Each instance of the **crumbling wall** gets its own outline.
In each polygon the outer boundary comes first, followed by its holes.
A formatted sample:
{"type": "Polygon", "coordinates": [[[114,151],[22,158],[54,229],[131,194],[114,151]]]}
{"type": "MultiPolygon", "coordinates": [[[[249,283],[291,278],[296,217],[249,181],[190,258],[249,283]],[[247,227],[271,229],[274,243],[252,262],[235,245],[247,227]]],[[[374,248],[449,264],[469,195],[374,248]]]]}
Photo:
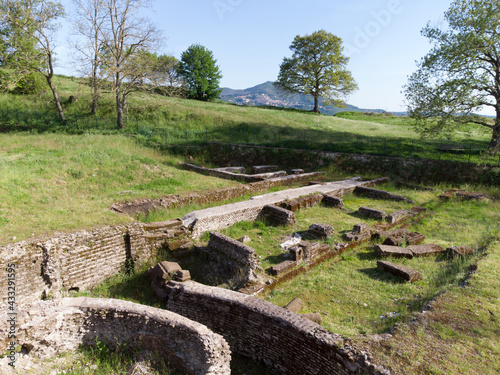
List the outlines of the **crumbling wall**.
{"type": "MultiPolygon", "coordinates": [[[[127,225],[108,226],[91,231],[84,230],[69,234],[60,234],[53,237],[32,239],[0,247],[0,269],[4,270],[10,265],[14,265],[15,272],[16,300],[17,304],[29,303],[49,295],[59,295],[62,289],[83,290],[93,286],[118,273],[127,267],[139,267],[153,255],[155,250],[155,244],[151,244],[147,241],[142,223],[134,223],[127,225]]],[[[6,291],[8,281],[7,277],[0,277],[0,290],[6,291]]],[[[7,293],[1,293],[1,299],[6,300],[7,293]]]]}
{"type": "Polygon", "coordinates": [[[225,274],[235,282],[244,286],[247,282],[257,279],[256,272],[260,267],[260,262],[254,249],[240,242],[216,232],[211,232],[208,247],[208,256],[215,261],[225,274]]]}
{"type": "MultiPolygon", "coordinates": [[[[206,375],[226,375],[230,373],[230,351],[227,343],[222,336],[213,332],[205,326],[169,311],[115,299],[91,298],[79,297],[53,301],[39,302],[30,308],[29,314],[25,314],[23,324],[19,327],[18,344],[31,349],[30,353],[43,358],[65,351],[77,349],[80,344],[95,345],[97,339],[114,349],[119,345],[155,352],[170,365],[186,374],[206,375]]],[[[6,352],[7,344],[2,341],[2,352],[6,352]]]]}
{"type": "Polygon", "coordinates": [[[354,374],[384,374],[385,370],[370,364],[361,353],[348,349],[344,338],[322,328],[317,324],[304,318],[297,314],[252,296],[223,289],[203,285],[190,281],[185,283],[169,282],[170,294],[167,305],[168,309],[206,325],[214,331],[222,335],[228,342],[232,350],[266,365],[283,374],[337,374],[341,375],[354,374]]]}

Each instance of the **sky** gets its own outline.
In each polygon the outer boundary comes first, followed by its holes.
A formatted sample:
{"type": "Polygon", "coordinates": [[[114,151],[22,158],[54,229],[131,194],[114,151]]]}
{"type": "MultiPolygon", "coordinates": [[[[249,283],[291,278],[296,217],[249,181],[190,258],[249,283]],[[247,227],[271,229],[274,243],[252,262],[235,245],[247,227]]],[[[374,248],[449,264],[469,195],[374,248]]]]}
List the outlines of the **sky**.
{"type": "MultiPolygon", "coordinates": [[[[291,57],[290,44],[297,35],[304,36],[323,29],[341,38],[345,49],[344,53],[350,57],[349,68],[360,89],[348,97],[347,103],[366,109],[382,109],[388,111],[405,111],[404,96],[401,91],[409,75],[417,69],[416,63],[432,48],[420,32],[429,22],[434,26],[442,25],[444,12],[450,7],[451,0],[246,0],[152,0],[150,9],[144,9],[144,14],[162,30],[163,40],[159,53],[171,54],[178,58],[192,44],[199,43],[212,51],[222,72],[221,87],[244,89],[277,79],[280,65],[284,57],[291,57]]],[[[58,34],[58,74],[77,75],[69,58],[73,53],[70,47],[72,0],[61,0],[70,18],[63,22],[58,34]]]]}

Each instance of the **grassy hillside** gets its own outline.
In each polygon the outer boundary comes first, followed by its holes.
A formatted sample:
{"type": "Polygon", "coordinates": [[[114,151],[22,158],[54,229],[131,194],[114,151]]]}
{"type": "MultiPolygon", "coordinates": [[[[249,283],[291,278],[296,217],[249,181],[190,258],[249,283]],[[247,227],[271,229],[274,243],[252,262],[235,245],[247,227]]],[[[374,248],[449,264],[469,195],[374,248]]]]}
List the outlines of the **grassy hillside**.
{"type": "Polygon", "coordinates": [[[129,222],[131,218],[112,212],[110,208],[113,202],[141,198],[154,198],[169,194],[180,194],[192,190],[204,191],[234,185],[229,181],[206,177],[176,168],[179,158],[140,146],[131,138],[120,136],[89,135],[77,136],[54,134],[31,135],[22,133],[18,134],[3,134],[0,139],[0,245],[55,231],[63,231],[129,222]]]}

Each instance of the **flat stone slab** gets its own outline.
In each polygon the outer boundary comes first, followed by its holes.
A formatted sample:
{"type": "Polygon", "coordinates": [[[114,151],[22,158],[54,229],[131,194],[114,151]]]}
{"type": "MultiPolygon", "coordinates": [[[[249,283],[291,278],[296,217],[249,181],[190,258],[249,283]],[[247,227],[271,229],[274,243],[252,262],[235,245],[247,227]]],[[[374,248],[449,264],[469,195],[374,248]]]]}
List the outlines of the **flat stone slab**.
{"type": "Polygon", "coordinates": [[[310,233],[316,236],[324,238],[332,237],[334,235],[335,231],[333,227],[329,225],[321,223],[315,223],[310,226],[308,230],[310,233]]]}
{"type": "Polygon", "coordinates": [[[422,279],[422,274],[418,271],[399,265],[390,262],[384,261],[377,261],[377,267],[392,274],[405,280],[410,282],[414,282],[418,281],[422,279]]]}
{"type": "Polygon", "coordinates": [[[414,203],[414,201],[408,198],[385,191],[368,187],[357,187],[354,191],[354,193],[366,196],[377,199],[384,199],[398,201],[402,201],[412,203],[414,203]]]}
{"type": "Polygon", "coordinates": [[[294,268],[297,264],[297,262],[288,260],[271,267],[269,271],[271,275],[276,276],[285,273],[294,268]]]}
{"type": "Polygon", "coordinates": [[[408,245],[417,245],[421,243],[425,240],[425,236],[417,232],[409,232],[405,237],[406,240],[408,245]]]}
{"type": "Polygon", "coordinates": [[[414,215],[413,211],[402,209],[404,210],[399,210],[391,213],[387,216],[387,220],[388,222],[393,224],[407,219],[414,215]]]}
{"type": "Polygon", "coordinates": [[[407,247],[413,254],[414,257],[420,257],[438,254],[444,252],[442,251],[446,251],[441,246],[434,244],[425,244],[421,245],[416,245],[407,247]]]}
{"type": "Polygon", "coordinates": [[[384,211],[371,208],[367,207],[360,207],[358,211],[360,215],[364,216],[378,220],[384,220],[387,215],[384,211]]]}
{"type": "Polygon", "coordinates": [[[343,195],[344,192],[350,192],[357,186],[369,186],[385,180],[381,179],[366,181],[359,181],[359,177],[347,180],[328,182],[323,185],[315,185],[292,189],[288,189],[253,197],[250,200],[191,212],[182,218],[183,225],[191,229],[193,238],[201,236],[204,232],[217,230],[228,227],[240,221],[252,221],[256,220],[264,206],[277,204],[284,201],[299,198],[299,197],[314,194],[324,194],[343,195]]]}
{"type": "Polygon", "coordinates": [[[256,174],[272,172],[276,171],[278,168],[278,166],[274,165],[263,165],[259,166],[253,166],[252,169],[252,174],[256,174]]]}
{"type": "Polygon", "coordinates": [[[375,250],[378,256],[383,257],[390,257],[388,256],[397,257],[405,257],[410,259],[413,258],[413,252],[407,248],[399,247],[400,246],[379,245],[375,245],[375,250]]]}
{"type": "Polygon", "coordinates": [[[452,256],[454,257],[461,256],[465,256],[473,254],[475,251],[475,250],[465,246],[455,246],[453,247],[447,248],[447,252],[452,256]]]}
{"type": "Polygon", "coordinates": [[[342,208],[344,207],[344,203],[342,199],[337,197],[325,194],[324,193],[322,203],[327,206],[334,207],[342,208]]]}

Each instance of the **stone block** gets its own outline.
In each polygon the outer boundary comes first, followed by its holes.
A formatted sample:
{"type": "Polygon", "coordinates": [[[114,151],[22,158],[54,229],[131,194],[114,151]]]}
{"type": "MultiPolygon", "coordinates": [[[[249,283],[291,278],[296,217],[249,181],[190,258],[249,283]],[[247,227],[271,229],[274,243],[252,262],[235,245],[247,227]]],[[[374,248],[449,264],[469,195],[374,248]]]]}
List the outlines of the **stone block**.
{"type": "Polygon", "coordinates": [[[401,221],[405,220],[414,215],[411,211],[403,209],[404,210],[400,210],[390,213],[386,218],[388,222],[393,224],[401,221]]]}
{"type": "Polygon", "coordinates": [[[377,220],[384,220],[387,215],[385,211],[370,208],[366,207],[360,207],[358,211],[359,214],[363,216],[371,218],[377,220]]]}
{"type": "Polygon", "coordinates": [[[303,260],[304,256],[303,248],[299,246],[294,246],[290,248],[289,249],[289,253],[293,261],[299,262],[303,260]]]}
{"type": "Polygon", "coordinates": [[[237,240],[242,243],[246,243],[251,242],[251,240],[249,236],[246,235],[244,236],[239,239],[237,240]]]}
{"type": "Polygon", "coordinates": [[[324,238],[328,238],[333,236],[335,231],[333,227],[329,225],[320,223],[315,223],[310,226],[308,230],[310,233],[318,237],[324,238]]]}
{"type": "Polygon", "coordinates": [[[425,240],[425,236],[417,232],[409,232],[405,237],[406,241],[408,245],[417,245],[421,243],[425,240]]]}
{"type": "Polygon", "coordinates": [[[280,207],[288,210],[294,212],[298,210],[299,208],[299,203],[297,200],[293,199],[292,200],[288,200],[280,204],[280,207]]]}
{"type": "Polygon", "coordinates": [[[266,205],[262,210],[259,217],[272,224],[277,225],[292,226],[296,224],[296,220],[293,212],[289,210],[283,209],[283,208],[271,205],[266,205]]]}
{"type": "Polygon", "coordinates": [[[322,320],[321,314],[319,313],[303,313],[299,315],[311,321],[320,325],[322,320]]]}
{"type": "Polygon", "coordinates": [[[397,246],[379,245],[375,245],[375,251],[378,256],[383,257],[390,257],[388,256],[397,257],[405,257],[410,259],[414,257],[412,251],[402,247],[397,246]]]}
{"type": "Polygon", "coordinates": [[[465,256],[473,254],[476,251],[466,246],[455,246],[453,247],[447,248],[447,250],[446,250],[450,256],[456,257],[461,256],[465,256]]]}
{"type": "Polygon", "coordinates": [[[173,280],[181,282],[185,282],[186,281],[191,280],[190,271],[188,270],[178,270],[173,278],[173,280]]]}
{"type": "Polygon", "coordinates": [[[292,175],[295,175],[304,173],[304,170],[302,169],[292,169],[291,172],[292,175]]]}
{"type": "Polygon", "coordinates": [[[299,209],[303,209],[310,208],[318,204],[322,201],[323,197],[321,194],[316,194],[312,195],[300,197],[296,199],[299,204],[299,209]]]}
{"type": "Polygon", "coordinates": [[[144,224],[142,225],[144,230],[146,231],[150,231],[166,229],[176,229],[182,227],[183,224],[181,219],[173,219],[165,221],[144,224]]]}
{"type": "Polygon", "coordinates": [[[344,239],[349,242],[357,242],[366,240],[370,238],[371,236],[371,232],[355,233],[351,231],[352,232],[349,232],[344,235],[344,239]]]}
{"type": "Polygon", "coordinates": [[[434,244],[426,244],[422,245],[418,245],[410,246],[406,249],[408,249],[413,252],[414,257],[420,257],[432,255],[435,255],[443,252],[444,250],[441,246],[434,244]]]}
{"type": "Polygon", "coordinates": [[[404,238],[405,235],[409,233],[408,229],[406,228],[400,228],[398,229],[386,231],[378,231],[374,233],[373,238],[376,239],[385,239],[391,237],[399,237],[404,238]]]}
{"type": "Polygon", "coordinates": [[[342,199],[331,195],[324,194],[323,197],[322,203],[327,206],[333,207],[342,208],[344,207],[344,203],[342,199]]]}
{"type": "Polygon", "coordinates": [[[219,171],[235,173],[239,173],[244,174],[246,173],[246,171],[245,167],[224,167],[220,168],[216,168],[213,170],[219,171]]]}
{"type": "Polygon", "coordinates": [[[422,274],[418,271],[399,265],[392,263],[384,261],[377,261],[377,267],[407,281],[414,282],[418,281],[422,279],[422,274]]]}
{"type": "Polygon", "coordinates": [[[423,207],[415,206],[417,207],[413,207],[409,210],[415,214],[419,214],[423,213],[427,211],[427,209],[423,207]]]}
{"type": "Polygon", "coordinates": [[[297,313],[303,308],[303,302],[300,298],[296,297],[298,298],[294,298],[291,302],[287,304],[284,308],[290,311],[297,313]]]}
{"type": "Polygon", "coordinates": [[[369,229],[367,225],[363,223],[359,223],[359,224],[354,225],[352,232],[355,234],[359,234],[368,232],[369,230],[369,229]]]}
{"type": "Polygon", "coordinates": [[[263,165],[259,166],[253,166],[252,169],[252,174],[258,174],[272,172],[276,171],[278,168],[278,166],[274,165],[263,165]]]}
{"type": "Polygon", "coordinates": [[[411,199],[398,195],[389,192],[368,187],[358,186],[354,189],[354,193],[370,197],[376,199],[385,199],[397,201],[402,201],[411,203],[415,203],[411,199]]]}
{"type": "Polygon", "coordinates": [[[298,262],[288,260],[281,263],[277,265],[272,266],[270,269],[270,274],[274,276],[278,276],[289,271],[295,267],[296,267],[297,263],[298,262]]]}
{"type": "Polygon", "coordinates": [[[188,239],[180,239],[182,240],[173,241],[168,243],[168,247],[170,251],[174,251],[180,249],[189,249],[192,245],[191,241],[188,239]]]}

